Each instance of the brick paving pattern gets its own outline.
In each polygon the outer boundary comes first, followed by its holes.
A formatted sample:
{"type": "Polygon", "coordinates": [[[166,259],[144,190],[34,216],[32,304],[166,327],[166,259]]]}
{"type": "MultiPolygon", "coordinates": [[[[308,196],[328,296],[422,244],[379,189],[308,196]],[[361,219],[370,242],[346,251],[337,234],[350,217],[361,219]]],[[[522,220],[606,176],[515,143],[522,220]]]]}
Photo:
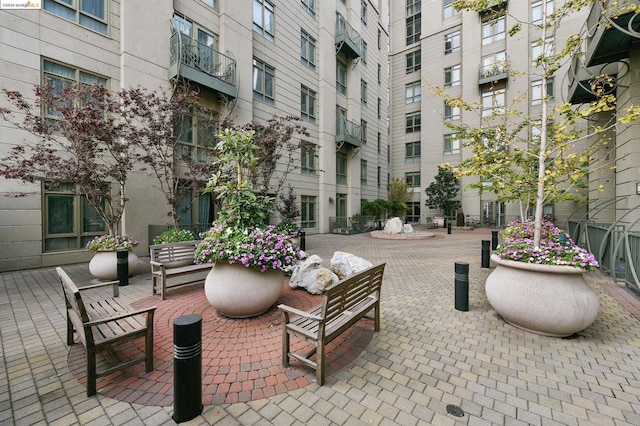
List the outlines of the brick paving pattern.
{"type": "MultiPolygon", "coordinates": [[[[600,312],[595,324],[571,338],[563,339],[541,336],[512,327],[501,320],[485,299],[483,284],[491,269],[480,268],[481,241],[492,238],[487,230],[445,232],[436,229],[437,237],[428,240],[406,241],[372,239],[366,235],[307,235],[307,251],[328,261],[335,250],[353,253],[374,263],[387,262],[382,297],[382,331],[371,335],[369,343],[351,360],[331,368],[324,387],[312,383],[270,396],[232,403],[208,400],[202,414],[187,424],[191,425],[209,424],[344,425],[636,425],[640,424],[640,304],[636,296],[597,271],[586,276],[600,298],[600,312]],[[470,263],[470,311],[462,312],[454,310],[454,264],[457,260],[470,263]],[[446,411],[448,403],[461,407],[465,415],[457,418],[446,411]]],[[[77,348],[67,348],[63,296],[53,268],[0,273],[0,424],[42,424],[63,425],[78,424],[173,425],[171,404],[145,405],[110,397],[100,389],[96,397],[86,398],[84,385],[68,366],[77,348]]],[[[149,274],[144,270],[132,277],[130,286],[121,288],[121,297],[130,303],[149,302],[151,289],[149,274]]],[[[87,264],[65,266],[74,278],[90,280],[87,264]]],[[[309,382],[313,373],[301,367],[292,369],[309,382]]]]}

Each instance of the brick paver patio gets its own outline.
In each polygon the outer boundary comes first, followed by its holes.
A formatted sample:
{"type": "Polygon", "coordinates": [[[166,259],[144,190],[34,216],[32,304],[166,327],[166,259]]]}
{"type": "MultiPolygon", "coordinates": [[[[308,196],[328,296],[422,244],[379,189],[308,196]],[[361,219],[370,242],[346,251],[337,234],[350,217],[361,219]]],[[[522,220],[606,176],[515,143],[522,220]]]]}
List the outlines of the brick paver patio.
{"type": "MultiPolygon", "coordinates": [[[[0,424],[146,424],[150,425],[173,424],[171,396],[171,321],[177,314],[200,310],[211,331],[203,331],[203,413],[188,424],[296,424],[509,425],[640,425],[640,303],[634,294],[598,272],[589,274],[587,279],[597,292],[602,306],[595,324],[569,339],[550,338],[522,331],[503,322],[491,308],[484,295],[483,283],[490,270],[480,268],[480,241],[492,237],[487,230],[445,232],[436,229],[437,236],[429,240],[402,241],[373,239],[366,235],[307,235],[307,251],[328,261],[335,250],[353,253],[376,263],[387,262],[382,300],[382,331],[373,334],[362,327],[332,352],[334,362],[322,388],[313,383],[313,372],[299,365],[285,370],[278,364],[280,333],[278,312],[273,308],[263,318],[241,330],[260,334],[262,365],[275,373],[260,380],[260,373],[245,371],[248,364],[231,355],[238,347],[227,346],[218,354],[216,343],[206,346],[208,332],[231,335],[226,328],[229,320],[217,319],[198,298],[197,286],[174,291],[165,302],[151,296],[150,274],[144,269],[133,277],[129,286],[121,288],[121,296],[130,303],[158,305],[156,348],[156,370],[147,377],[134,369],[98,384],[98,396],[90,398],[84,396],[82,346],[67,347],[63,297],[53,268],[0,273],[0,424]],[[454,262],[470,262],[470,312],[454,310],[454,262]],[[461,407],[465,415],[458,418],[447,412],[448,403],[461,407]],[[290,388],[275,391],[283,382],[294,383],[290,388]]],[[[87,263],[64,267],[76,278],[89,280],[87,263]]],[[[242,339],[230,337],[229,345],[238,345],[242,339]]]]}

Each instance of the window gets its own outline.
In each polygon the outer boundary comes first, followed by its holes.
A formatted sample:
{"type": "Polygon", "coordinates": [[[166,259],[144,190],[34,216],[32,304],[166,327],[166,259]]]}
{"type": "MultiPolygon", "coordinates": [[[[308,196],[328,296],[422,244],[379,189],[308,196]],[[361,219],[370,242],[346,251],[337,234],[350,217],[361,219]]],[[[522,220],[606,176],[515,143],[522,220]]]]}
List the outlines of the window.
{"type": "Polygon", "coordinates": [[[460,14],[460,11],[456,10],[453,6],[453,0],[443,0],[443,13],[444,19],[447,19],[459,14],[460,14]]]}
{"type": "Polygon", "coordinates": [[[347,67],[345,63],[338,59],[336,62],[336,91],[341,94],[346,95],[347,91],[347,67]]]}
{"type": "Polygon", "coordinates": [[[361,60],[363,64],[366,64],[367,62],[367,44],[363,39],[361,42],[361,60]]]}
{"type": "Polygon", "coordinates": [[[274,104],[275,93],[275,69],[261,61],[254,58],[253,61],[253,98],[272,105],[274,104]]]}
{"type": "Polygon", "coordinates": [[[202,0],[204,3],[213,8],[217,10],[218,8],[218,0],[202,0]]]}
{"type": "Polygon", "coordinates": [[[253,0],[253,27],[254,31],[262,35],[267,39],[274,42],[275,30],[275,18],[274,5],[266,0],[253,0]]]}
{"type": "Polygon", "coordinates": [[[367,85],[366,81],[362,80],[361,81],[361,103],[365,105],[367,104],[368,91],[367,90],[367,85]]]}
{"type": "Polygon", "coordinates": [[[406,0],[406,16],[411,16],[421,12],[421,0],[406,0]]]}
{"type": "Polygon", "coordinates": [[[368,124],[366,120],[361,120],[361,141],[364,145],[365,144],[367,143],[368,135],[367,136],[368,130],[368,124]]]}
{"type": "Polygon", "coordinates": [[[421,128],[421,115],[420,110],[416,112],[406,114],[406,128],[405,126],[406,133],[411,133],[420,132],[421,128]]]}
{"type": "Polygon", "coordinates": [[[201,229],[207,229],[215,218],[214,211],[214,200],[210,193],[204,193],[192,189],[187,181],[180,181],[177,194],[180,199],[178,206],[178,212],[180,215],[178,219],[178,224],[187,229],[193,225],[198,225],[197,227],[201,229]]]}
{"type": "Polygon", "coordinates": [[[506,19],[504,15],[497,18],[482,22],[482,44],[485,45],[501,40],[505,38],[505,26],[506,19]]]}
{"type": "Polygon", "coordinates": [[[361,20],[364,25],[368,24],[367,23],[367,0],[362,0],[361,3],[361,20]]]}
{"type": "Polygon", "coordinates": [[[418,223],[420,220],[420,202],[407,202],[406,205],[407,203],[408,210],[406,214],[406,218],[407,222],[418,223]]]}
{"type": "Polygon", "coordinates": [[[200,116],[189,113],[183,115],[175,120],[173,128],[177,141],[174,151],[174,160],[180,160],[197,159],[201,161],[206,161],[211,159],[213,150],[215,143],[215,136],[218,132],[217,124],[218,122],[218,116],[208,117],[200,116]]]}
{"type": "Polygon", "coordinates": [[[306,120],[310,122],[315,123],[316,119],[315,109],[316,103],[316,92],[304,86],[301,86],[301,117],[306,120]]]}
{"type": "MultiPolygon", "coordinates": [[[[532,58],[532,65],[536,66],[542,58],[543,54],[543,48],[541,40],[537,40],[531,44],[532,58]]],[[[554,41],[553,37],[550,37],[545,40],[544,45],[544,56],[548,58],[553,55],[554,48],[553,47],[554,41]]]]}
{"type": "Polygon", "coordinates": [[[316,164],[317,152],[317,148],[315,144],[309,143],[303,141],[301,145],[301,174],[315,176],[317,169],[316,164]]]}
{"type": "Polygon", "coordinates": [[[407,172],[406,174],[405,172],[405,176],[406,184],[407,182],[409,188],[419,188],[421,184],[420,180],[420,172],[407,172]]]}
{"type": "Polygon", "coordinates": [[[381,152],[381,133],[379,132],[377,132],[377,153],[380,154],[381,152]]]}
{"type": "Polygon", "coordinates": [[[377,187],[379,188],[381,185],[381,168],[379,165],[377,168],[377,187]]]}
{"type": "MultiPolygon", "coordinates": [[[[543,102],[542,89],[542,80],[536,80],[531,82],[531,105],[539,105],[543,102]]],[[[554,78],[547,78],[547,92],[546,96],[552,99],[554,90],[554,78]]]]}
{"type": "Polygon", "coordinates": [[[445,104],[444,109],[444,119],[447,120],[459,120],[461,117],[461,108],[459,107],[455,107],[445,104]]]}
{"type": "Polygon", "coordinates": [[[313,16],[315,16],[315,0],[301,0],[301,4],[303,8],[307,10],[307,12],[313,16]]]}
{"type": "Polygon", "coordinates": [[[445,68],[444,71],[444,76],[445,84],[444,82],[445,87],[451,87],[460,85],[461,72],[461,68],[459,64],[453,66],[445,68]]]}
{"type": "Polygon", "coordinates": [[[406,55],[406,73],[409,73],[419,71],[421,68],[421,50],[417,50],[406,55]]]}
{"type": "Polygon", "coordinates": [[[88,241],[97,236],[105,233],[106,229],[105,225],[96,212],[88,203],[85,197],[78,195],[73,184],[64,184],[54,185],[46,181],[43,186],[44,208],[43,240],[45,252],[82,249],[88,241]]]}
{"type": "Polygon", "coordinates": [[[346,153],[342,152],[336,152],[336,184],[345,185],[347,184],[347,157],[346,153]]]}
{"type": "Polygon", "coordinates": [[[488,77],[492,76],[506,72],[506,52],[504,51],[482,57],[482,68],[481,72],[483,77],[488,77]]]}
{"type": "Polygon", "coordinates": [[[367,165],[367,161],[365,160],[361,160],[360,169],[361,179],[361,183],[366,184],[367,182],[367,176],[368,172],[367,165]]]}
{"type": "Polygon", "coordinates": [[[460,31],[456,31],[445,35],[445,44],[444,53],[449,54],[457,51],[460,49],[461,37],[460,31]]]}
{"type": "Polygon", "coordinates": [[[380,64],[378,64],[377,69],[377,80],[378,84],[381,84],[382,72],[382,68],[380,64]]]}
{"type": "MultiPolygon", "coordinates": [[[[532,17],[531,22],[534,24],[541,24],[542,20],[542,11],[543,1],[536,1],[532,3],[532,17]]],[[[554,11],[554,0],[546,0],[546,17],[550,16],[554,11]]]]}
{"type": "Polygon", "coordinates": [[[406,18],[406,45],[410,45],[419,42],[421,35],[421,12],[406,18]]]}
{"type": "Polygon", "coordinates": [[[306,228],[313,228],[317,226],[316,221],[316,206],[317,202],[316,200],[317,196],[313,196],[301,195],[301,227],[306,228]]]}
{"type": "Polygon", "coordinates": [[[43,4],[44,9],[62,18],[79,24],[80,25],[102,34],[107,34],[108,25],[107,18],[107,4],[109,3],[104,0],[85,0],[81,1],[65,0],[45,0],[43,4]]]}
{"type": "Polygon", "coordinates": [[[379,98],[377,98],[377,117],[379,120],[382,116],[382,107],[381,103],[383,101],[379,98]]]}
{"type": "Polygon", "coordinates": [[[419,80],[414,82],[406,84],[406,104],[420,102],[421,96],[421,81],[419,80]]]}
{"type": "MultiPolygon", "coordinates": [[[[107,84],[107,79],[84,71],[82,70],[46,60],[43,60],[43,74],[42,78],[44,83],[52,86],[57,93],[61,93],[65,88],[75,83],[92,84],[96,84],[106,88],[107,84]]],[[[59,115],[53,107],[49,106],[45,112],[46,117],[50,119],[58,119],[59,115]]]]}
{"type": "Polygon", "coordinates": [[[459,154],[460,152],[460,141],[452,134],[444,135],[444,155],[459,154]]]}
{"type": "Polygon", "coordinates": [[[419,140],[414,142],[410,142],[405,144],[405,163],[411,163],[420,162],[421,154],[421,143],[419,140]]]}
{"type": "Polygon", "coordinates": [[[497,90],[492,90],[482,93],[482,117],[488,117],[494,114],[502,114],[505,112],[504,107],[505,105],[506,93],[505,89],[495,89],[497,90]]]}
{"type": "Polygon", "coordinates": [[[377,40],[378,51],[379,50],[381,50],[382,38],[382,33],[381,29],[378,29],[377,40]]]}
{"type": "Polygon", "coordinates": [[[310,68],[315,69],[316,44],[316,40],[312,37],[305,31],[301,29],[301,42],[300,46],[301,50],[301,61],[310,68]]]}

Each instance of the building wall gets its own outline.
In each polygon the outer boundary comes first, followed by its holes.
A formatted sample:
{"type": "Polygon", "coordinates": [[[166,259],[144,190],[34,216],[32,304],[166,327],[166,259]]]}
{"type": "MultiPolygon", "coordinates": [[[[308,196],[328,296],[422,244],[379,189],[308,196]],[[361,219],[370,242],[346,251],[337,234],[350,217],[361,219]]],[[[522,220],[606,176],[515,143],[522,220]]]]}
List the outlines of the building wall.
{"type": "MultiPolygon", "coordinates": [[[[338,190],[348,194],[348,216],[357,213],[362,199],[386,198],[389,167],[387,152],[389,137],[387,125],[389,80],[386,74],[389,33],[388,28],[389,13],[387,1],[366,0],[367,24],[361,20],[361,2],[316,2],[315,14],[309,14],[298,0],[275,1],[275,39],[271,42],[253,30],[251,0],[229,1],[219,0],[217,10],[199,1],[175,0],[158,0],[150,7],[146,2],[124,2],[112,0],[108,2],[108,33],[104,35],[64,19],[45,10],[0,10],[0,87],[31,95],[33,86],[41,83],[43,57],[106,77],[112,90],[141,86],[156,91],[171,90],[173,82],[168,80],[169,54],[172,16],[174,11],[218,37],[218,50],[237,60],[238,98],[231,100],[222,99],[204,88],[202,97],[222,114],[228,115],[238,123],[287,115],[300,116],[300,84],[317,92],[315,123],[305,122],[310,135],[303,139],[318,145],[317,176],[302,175],[298,168],[289,177],[297,195],[317,196],[317,226],[307,233],[329,232],[329,218],[336,215],[335,197],[338,190]],[[368,46],[367,62],[350,62],[348,70],[348,96],[336,95],[336,10],[340,12],[363,37],[368,46]],[[358,150],[349,150],[349,186],[336,187],[336,105],[347,107],[349,119],[359,122],[361,118],[368,121],[368,142],[358,150]],[[253,98],[252,79],[254,57],[276,68],[275,102],[272,106],[253,98]],[[313,71],[300,62],[300,32],[302,28],[316,39],[316,67],[313,71]],[[361,107],[360,79],[367,81],[367,105],[361,107]],[[360,160],[366,160],[368,172],[365,183],[360,176],[360,160]],[[377,80],[377,64],[382,66],[383,75],[379,84],[377,80]],[[377,98],[381,98],[381,115],[377,115],[377,98]],[[377,167],[381,169],[382,182],[377,182],[377,167]],[[381,34],[381,43],[378,49],[378,30],[381,34]],[[381,135],[380,148],[377,143],[378,131],[381,135]]],[[[0,271],[86,261],[91,255],[83,250],[47,253],[43,249],[43,209],[41,187],[0,178],[0,271]],[[27,196],[16,198],[4,197],[15,192],[29,192],[27,196]]],[[[126,189],[129,200],[122,223],[122,231],[139,239],[142,244],[134,250],[141,256],[148,252],[148,225],[167,223],[168,208],[161,193],[154,190],[155,179],[146,172],[135,171],[130,175],[126,189]]],[[[10,147],[31,136],[17,130],[4,121],[0,121],[0,156],[6,156],[10,147]]],[[[296,167],[300,165],[300,153],[295,156],[296,167]]],[[[9,106],[3,96],[0,105],[9,106]]]]}

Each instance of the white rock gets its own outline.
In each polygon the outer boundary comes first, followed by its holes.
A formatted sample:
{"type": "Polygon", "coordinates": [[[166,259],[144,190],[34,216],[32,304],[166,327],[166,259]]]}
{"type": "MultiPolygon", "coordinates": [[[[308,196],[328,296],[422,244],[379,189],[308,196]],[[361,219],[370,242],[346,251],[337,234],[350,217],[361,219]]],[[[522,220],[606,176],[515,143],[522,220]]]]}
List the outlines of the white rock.
{"type": "Polygon", "coordinates": [[[389,234],[399,234],[403,232],[403,224],[399,217],[395,217],[390,219],[389,219],[385,225],[383,232],[389,234]]]}
{"type": "Polygon", "coordinates": [[[328,269],[321,266],[322,260],[318,255],[312,255],[304,260],[300,261],[293,270],[289,284],[291,288],[305,288],[310,294],[322,294],[328,286],[339,281],[339,277],[328,269]]]}
{"type": "Polygon", "coordinates": [[[414,231],[414,230],[411,224],[405,224],[403,228],[403,232],[406,233],[413,233],[414,231]]]}
{"type": "Polygon", "coordinates": [[[331,270],[341,279],[343,279],[359,272],[374,265],[370,262],[353,254],[337,251],[336,250],[331,260],[331,270]]]}

